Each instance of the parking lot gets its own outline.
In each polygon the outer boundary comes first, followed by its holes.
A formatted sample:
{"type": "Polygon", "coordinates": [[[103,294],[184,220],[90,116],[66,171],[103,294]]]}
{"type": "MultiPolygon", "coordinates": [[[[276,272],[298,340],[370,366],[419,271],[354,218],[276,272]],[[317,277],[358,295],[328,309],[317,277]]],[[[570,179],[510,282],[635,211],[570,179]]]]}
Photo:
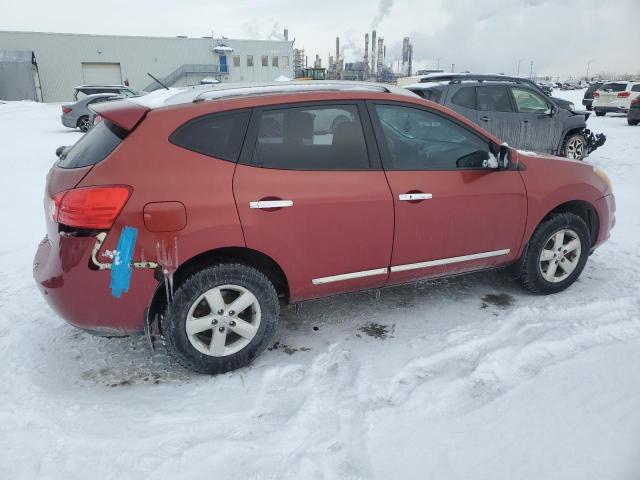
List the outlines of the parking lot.
{"type": "MultiPolygon", "coordinates": [[[[155,478],[194,478],[205,470],[216,478],[232,478],[242,468],[243,478],[353,478],[632,479],[640,469],[637,447],[640,429],[640,264],[639,165],[640,127],[628,127],[625,116],[613,114],[588,120],[588,128],[607,135],[607,142],[586,160],[604,169],[613,181],[617,204],[617,222],[610,241],[592,255],[578,283],[559,295],[534,297],[497,272],[381,290],[380,299],[372,293],[360,293],[307,302],[283,313],[275,342],[251,366],[217,377],[195,375],[170,362],[160,346],[152,353],[143,337],[109,339],[93,337],[66,324],[49,309],[31,277],[33,254],[44,233],[42,198],[46,173],[55,160],[54,148],[75,142],[82,133],[61,127],[59,104],[10,102],[0,105],[4,170],[0,180],[3,232],[0,245],[0,471],[7,478],[83,478],[155,478]]],[[[557,93],[580,106],[583,90],[557,93]]]]}

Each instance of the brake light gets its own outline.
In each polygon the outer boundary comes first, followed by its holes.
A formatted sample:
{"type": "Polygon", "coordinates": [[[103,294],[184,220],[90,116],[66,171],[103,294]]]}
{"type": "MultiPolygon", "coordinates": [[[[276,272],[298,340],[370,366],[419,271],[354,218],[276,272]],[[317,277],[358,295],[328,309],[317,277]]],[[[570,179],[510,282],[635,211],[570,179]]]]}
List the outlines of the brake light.
{"type": "Polygon", "coordinates": [[[626,98],[630,97],[630,92],[628,91],[622,91],[624,92],[619,92],[617,95],[618,98],[626,98]]]}
{"type": "Polygon", "coordinates": [[[64,107],[63,105],[62,110],[64,114],[71,113],[72,109],[68,107],[64,107]]]}
{"type": "Polygon", "coordinates": [[[599,91],[595,91],[593,95],[594,95],[594,98],[598,98],[600,95],[599,91]]]}
{"type": "Polygon", "coordinates": [[[63,191],[54,196],[51,203],[51,216],[53,221],[72,227],[96,229],[110,229],[127,201],[131,193],[131,188],[126,186],[110,186],[108,187],[89,187],[63,191]]]}

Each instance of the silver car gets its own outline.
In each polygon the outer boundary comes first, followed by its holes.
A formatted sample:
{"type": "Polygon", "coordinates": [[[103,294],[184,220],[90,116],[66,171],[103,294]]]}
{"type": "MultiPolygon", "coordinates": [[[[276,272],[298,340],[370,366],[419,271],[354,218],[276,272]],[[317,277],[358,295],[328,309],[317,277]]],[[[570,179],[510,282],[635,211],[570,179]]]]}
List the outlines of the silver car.
{"type": "Polygon", "coordinates": [[[91,128],[92,124],[91,118],[93,112],[89,111],[89,106],[93,104],[124,98],[120,95],[112,93],[100,93],[87,96],[73,103],[67,103],[62,105],[62,112],[61,119],[63,126],[71,128],[79,128],[82,132],[86,132],[91,128]]]}

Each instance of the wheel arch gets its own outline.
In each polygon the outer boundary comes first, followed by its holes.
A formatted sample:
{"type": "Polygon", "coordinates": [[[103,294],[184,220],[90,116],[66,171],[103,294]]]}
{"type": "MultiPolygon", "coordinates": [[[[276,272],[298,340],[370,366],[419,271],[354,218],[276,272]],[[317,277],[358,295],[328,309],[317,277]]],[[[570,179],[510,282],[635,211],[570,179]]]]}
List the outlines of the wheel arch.
{"type": "Polygon", "coordinates": [[[574,135],[572,134],[580,133],[584,131],[586,127],[582,126],[578,127],[574,126],[575,127],[570,127],[561,135],[560,142],[556,150],[558,155],[563,156],[563,150],[565,143],[569,136],[574,135]]]}
{"type": "MultiPolygon", "coordinates": [[[[190,275],[204,268],[220,263],[240,263],[255,268],[264,274],[273,284],[279,297],[288,303],[290,296],[289,282],[286,275],[277,262],[264,253],[245,247],[223,247],[203,252],[191,258],[179,266],[173,276],[174,290],[190,275]]],[[[161,313],[167,307],[167,296],[163,281],[160,281],[152,297],[146,315],[145,326],[153,322],[157,314],[161,313]]]]}
{"type": "Polygon", "coordinates": [[[89,115],[83,115],[79,116],[76,122],[76,127],[79,128],[80,126],[80,122],[85,118],[89,119],[89,115]]]}

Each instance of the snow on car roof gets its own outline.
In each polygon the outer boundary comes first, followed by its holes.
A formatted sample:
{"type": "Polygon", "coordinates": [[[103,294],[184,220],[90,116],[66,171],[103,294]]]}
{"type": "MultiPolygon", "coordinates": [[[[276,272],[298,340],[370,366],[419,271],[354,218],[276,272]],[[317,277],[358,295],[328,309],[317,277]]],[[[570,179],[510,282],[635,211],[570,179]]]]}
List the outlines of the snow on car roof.
{"type": "Polygon", "coordinates": [[[217,100],[234,97],[253,96],[288,93],[339,91],[360,91],[393,93],[401,95],[415,96],[415,94],[405,89],[390,85],[353,81],[293,81],[289,82],[251,83],[228,83],[213,85],[202,85],[183,89],[173,88],[158,90],[142,96],[128,100],[151,109],[180,104],[202,101],[217,100]]]}

